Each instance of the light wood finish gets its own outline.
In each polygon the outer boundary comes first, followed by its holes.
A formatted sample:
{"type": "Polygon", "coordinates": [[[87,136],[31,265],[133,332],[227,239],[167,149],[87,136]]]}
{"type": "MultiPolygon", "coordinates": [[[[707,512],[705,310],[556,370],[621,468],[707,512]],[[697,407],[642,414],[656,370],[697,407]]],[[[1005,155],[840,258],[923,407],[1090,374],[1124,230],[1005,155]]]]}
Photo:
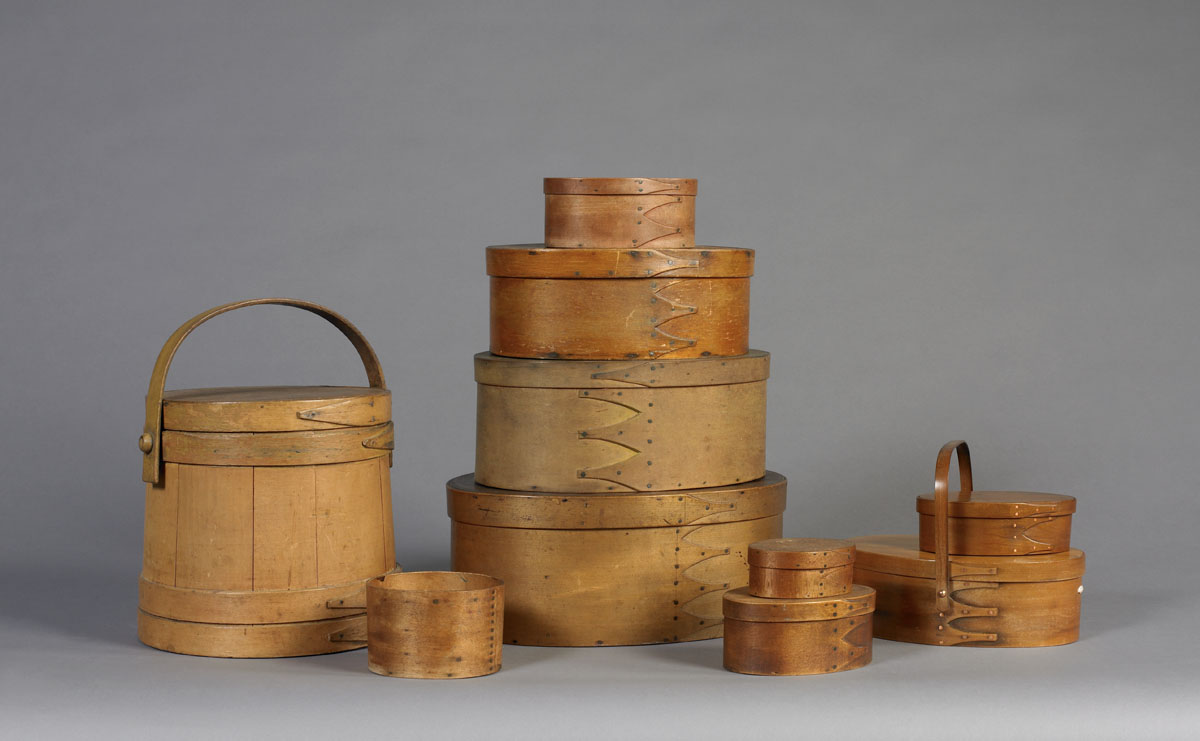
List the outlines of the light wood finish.
{"type": "Polygon", "coordinates": [[[211,433],[165,430],[162,434],[163,461],[211,466],[291,466],[316,465],[389,456],[394,444],[393,424],[389,422],[378,426],[291,432],[211,433]]]}
{"type": "MultiPolygon", "coordinates": [[[[584,276],[617,272],[612,255],[599,254],[591,267],[582,266],[571,250],[546,250],[536,261],[538,277],[504,275],[491,277],[491,351],[498,355],[527,358],[618,360],[669,357],[738,356],[748,351],[749,303],[749,278],[738,275],[746,271],[731,259],[713,260],[704,277],[674,276],[669,273],[637,278],[601,277],[589,278],[584,276]]],[[[518,263],[515,255],[493,258],[491,263],[505,263],[505,273],[518,263]]],[[[529,249],[523,247],[491,248],[488,255],[511,249],[528,257],[529,249]]],[[[691,267],[679,257],[680,268],[691,267]]],[[[728,248],[704,248],[711,253],[728,248]]],[[[654,256],[647,259],[661,262],[662,258],[654,256]]],[[[655,270],[649,263],[643,270],[655,270]]]]}
{"type": "MultiPolygon", "coordinates": [[[[143,480],[150,483],[158,483],[161,472],[161,434],[164,426],[163,407],[166,378],[172,361],[184,339],[199,326],[212,318],[236,309],[257,305],[283,305],[302,309],[326,319],[347,337],[358,352],[367,374],[370,387],[386,391],[386,385],[379,361],[373,349],[359,330],[344,317],[319,304],[288,298],[263,298],[234,302],[215,307],[190,319],[175,331],[163,346],[155,363],[146,398],[145,430],[137,443],[143,455],[143,480]]],[[[231,397],[230,401],[255,403],[253,399],[231,397]]]]}
{"type": "Polygon", "coordinates": [[[165,391],[163,397],[163,420],[165,429],[198,432],[274,432],[337,429],[348,427],[368,427],[386,422],[391,417],[391,394],[386,388],[327,386],[235,387],[175,390],[165,391]]]}
{"type": "Polygon", "coordinates": [[[324,653],[361,647],[365,640],[364,580],[392,571],[395,564],[388,466],[392,440],[389,396],[372,349],[348,322],[319,306],[283,298],[229,304],[196,317],[175,333],[159,355],[147,399],[148,425],[142,441],[147,482],[144,557],[139,600],[139,639],[155,648],[201,655],[259,657],[324,653]],[[183,338],[202,321],[236,307],[276,302],[301,307],[333,321],[358,348],[373,387],[245,387],[167,392],[163,387],[169,363],[183,338]]]}
{"type": "Polygon", "coordinates": [[[720,637],[722,592],[747,584],[746,544],[780,535],[786,496],[786,479],[770,471],[763,479],[737,486],[662,493],[554,494],[504,491],[475,484],[470,474],[448,482],[453,569],[491,573],[507,583],[505,642],[526,645],[592,646],[663,643],[720,637]]]}
{"type": "Polygon", "coordinates": [[[154,615],[139,609],[137,622],[139,639],[148,646],[175,653],[226,658],[273,658],[324,654],[358,649],[366,646],[366,617],[362,611],[356,616],[311,621],[244,625],[180,621],[154,615]]]}
{"type": "Polygon", "coordinates": [[[371,671],[386,676],[431,679],[478,677],[494,673],[501,668],[505,586],[502,580],[481,574],[448,572],[411,572],[380,577],[367,582],[368,666],[371,671]]]}
{"type": "Polygon", "coordinates": [[[875,635],[881,638],[927,644],[1009,647],[1053,646],[1074,642],[1078,637],[1085,556],[1078,550],[1042,555],[992,556],[962,556],[949,554],[948,478],[950,459],[957,450],[964,489],[972,489],[968,449],[962,441],[954,441],[941,448],[935,470],[935,552],[919,551],[917,536],[878,536],[850,539],[856,544],[855,583],[871,586],[878,591],[875,635]]]}
{"type": "Polygon", "coordinates": [[[748,593],[756,597],[780,599],[805,599],[836,596],[848,593],[852,587],[855,546],[848,541],[816,538],[782,538],[754,543],[749,546],[750,583],[748,593]]]}
{"type": "MultiPolygon", "coordinates": [[[[970,555],[1019,555],[1057,553],[1069,550],[1072,515],[1076,508],[1076,498],[1064,495],[1028,492],[976,491],[966,490],[949,503],[949,549],[951,554],[970,555]]],[[[919,532],[922,550],[934,550],[935,503],[932,495],[922,495],[916,499],[920,523],[919,532]]]]}
{"type": "Polygon", "coordinates": [[[754,596],[745,588],[728,591],[723,598],[725,629],[723,653],[725,669],[736,672],[759,675],[802,675],[832,673],[859,668],[870,663],[872,655],[872,614],[875,608],[875,591],[865,586],[856,586],[842,596],[806,599],[773,599],[754,596]]]}
{"type": "Polygon", "coordinates": [[[619,362],[514,360],[488,354],[476,355],[476,377],[497,381],[478,385],[476,464],[476,480],[482,484],[503,489],[562,492],[661,491],[729,485],[759,479],[765,472],[765,431],[767,354],[755,351],[755,357],[619,362]],[[528,386],[506,385],[520,381],[528,386]]]}
{"type": "Polygon", "coordinates": [[[544,185],[545,199],[545,244],[554,248],[582,248],[625,249],[651,246],[657,248],[691,248],[695,246],[695,198],[697,182],[693,179],[607,178],[547,178],[544,185]]]}

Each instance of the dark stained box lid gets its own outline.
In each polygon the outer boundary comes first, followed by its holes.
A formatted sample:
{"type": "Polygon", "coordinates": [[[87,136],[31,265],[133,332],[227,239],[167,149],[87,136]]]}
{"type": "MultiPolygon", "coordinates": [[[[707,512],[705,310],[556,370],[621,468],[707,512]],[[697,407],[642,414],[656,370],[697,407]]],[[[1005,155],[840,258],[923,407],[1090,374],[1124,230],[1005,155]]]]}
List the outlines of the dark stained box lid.
{"type": "Polygon", "coordinates": [[[822,569],[852,564],[855,559],[855,547],[853,543],[843,540],[816,538],[780,538],[752,543],[749,548],[748,561],[751,567],[796,570],[822,569]]]}
{"type": "MultiPolygon", "coordinates": [[[[948,502],[948,513],[950,517],[969,518],[1021,518],[1035,516],[1052,516],[1072,514],[1076,509],[1076,499],[1072,496],[1048,493],[999,491],[972,491],[969,501],[960,501],[952,496],[948,502]]],[[[934,501],[932,492],[917,497],[916,507],[919,514],[934,515],[934,501]]]]}
{"type": "Polygon", "coordinates": [[[696,196],[698,184],[697,179],[679,178],[544,178],[544,195],[642,195],[663,194],[696,196]]]}
{"type": "Polygon", "coordinates": [[[875,589],[861,585],[854,585],[848,593],[834,597],[822,597],[803,599],[786,599],[757,597],[749,594],[747,586],[727,591],[723,598],[723,613],[725,618],[753,622],[806,622],[830,620],[869,614],[875,610],[875,589]]]}
{"type": "MultiPolygon", "coordinates": [[[[1066,580],[1081,577],[1085,570],[1085,555],[1081,550],[1072,549],[1065,552],[1045,555],[1005,556],[970,556],[950,555],[950,578],[983,582],[1042,582],[1066,580]]],[[[918,539],[916,535],[880,535],[850,538],[857,550],[855,569],[872,571],[933,580],[935,576],[935,554],[918,550],[918,539]]]]}

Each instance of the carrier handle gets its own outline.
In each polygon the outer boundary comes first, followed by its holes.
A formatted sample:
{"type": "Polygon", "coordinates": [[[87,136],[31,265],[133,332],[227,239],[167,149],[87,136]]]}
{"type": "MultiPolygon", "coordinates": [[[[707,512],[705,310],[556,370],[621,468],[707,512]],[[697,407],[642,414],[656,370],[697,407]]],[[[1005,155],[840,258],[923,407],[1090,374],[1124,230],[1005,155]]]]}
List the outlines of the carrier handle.
{"type": "Polygon", "coordinates": [[[137,444],[143,455],[143,481],[158,484],[161,473],[161,445],[163,421],[162,408],[166,377],[173,358],[185,338],[201,324],[221,314],[244,307],[265,304],[291,306],[316,314],[331,323],[347,337],[358,352],[366,371],[370,388],[386,388],[383,373],[378,357],[362,333],[344,317],[319,304],[290,298],[261,298],[234,302],[215,307],[193,317],[176,330],[166,342],[159,354],[153,370],[146,398],[146,415],[144,431],[137,444]]]}
{"type": "Polygon", "coordinates": [[[934,488],[935,550],[935,574],[936,606],[939,613],[947,613],[951,608],[949,585],[949,555],[948,532],[949,528],[948,483],[951,456],[957,452],[961,489],[959,501],[969,501],[973,487],[970,453],[967,443],[961,439],[946,443],[940,450],[936,461],[934,488]]]}

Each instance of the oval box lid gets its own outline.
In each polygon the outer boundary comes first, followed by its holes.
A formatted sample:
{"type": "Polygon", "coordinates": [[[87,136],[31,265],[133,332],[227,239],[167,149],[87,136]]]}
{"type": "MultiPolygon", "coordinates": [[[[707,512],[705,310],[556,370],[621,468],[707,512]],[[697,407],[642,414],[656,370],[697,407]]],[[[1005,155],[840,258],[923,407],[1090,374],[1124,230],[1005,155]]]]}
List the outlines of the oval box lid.
{"type": "Polygon", "coordinates": [[[720,385],[764,381],[769,377],[770,355],[765,351],[751,350],[745,355],[653,360],[625,360],[611,361],[536,359],[501,356],[486,352],[475,355],[475,381],[480,384],[511,387],[588,389],[597,388],[660,388],[720,385]]]}
{"type": "Polygon", "coordinates": [[[725,618],[753,622],[812,622],[848,618],[873,612],[875,608],[875,589],[861,585],[854,585],[849,593],[834,597],[821,597],[805,599],[786,599],[757,597],[749,594],[747,586],[727,591],[723,598],[723,613],[725,618]]]}
{"type": "MultiPolygon", "coordinates": [[[[948,513],[950,517],[969,518],[991,518],[996,519],[1067,515],[1076,512],[1076,500],[1073,496],[1048,493],[1000,491],[970,491],[969,499],[951,498],[948,502],[948,513]]],[[[917,497],[916,508],[919,514],[934,515],[934,498],[932,492],[917,497]]]]}
{"type": "MultiPolygon", "coordinates": [[[[1062,553],[1020,556],[971,556],[949,555],[950,580],[985,582],[1042,582],[1066,580],[1081,577],[1085,570],[1085,553],[1077,548],[1062,553]]],[[[914,535],[880,535],[849,538],[856,546],[855,569],[872,571],[933,580],[935,576],[935,555],[918,549],[918,538],[914,535]]]]}
{"type": "Polygon", "coordinates": [[[787,479],[780,474],[768,471],[763,478],[737,485],[662,492],[637,492],[565,494],[515,491],[493,488],[476,483],[471,473],[446,482],[449,515],[453,521],[483,526],[514,528],[568,530],[651,528],[673,527],[743,521],[781,515],[786,505],[787,479]]]}
{"type": "Polygon", "coordinates": [[[644,195],[657,194],[688,195],[693,196],[697,195],[698,179],[684,178],[544,178],[544,195],[644,195]]]}
{"type": "Polygon", "coordinates": [[[749,278],[754,273],[755,250],[741,248],[701,246],[683,249],[625,249],[551,248],[540,244],[490,245],[486,251],[487,275],[494,277],[564,279],[622,279],[673,278],[749,278]]]}
{"type": "Polygon", "coordinates": [[[753,567],[792,570],[809,570],[831,568],[852,564],[855,559],[855,545],[849,541],[843,540],[816,538],[780,538],[752,543],[749,547],[748,562],[753,567]]]}
{"type": "Polygon", "coordinates": [[[163,424],[165,430],[204,432],[279,432],[373,426],[388,422],[391,418],[391,392],[386,388],[330,386],[260,386],[256,387],[224,387],[165,391],[162,404],[163,424]]]}

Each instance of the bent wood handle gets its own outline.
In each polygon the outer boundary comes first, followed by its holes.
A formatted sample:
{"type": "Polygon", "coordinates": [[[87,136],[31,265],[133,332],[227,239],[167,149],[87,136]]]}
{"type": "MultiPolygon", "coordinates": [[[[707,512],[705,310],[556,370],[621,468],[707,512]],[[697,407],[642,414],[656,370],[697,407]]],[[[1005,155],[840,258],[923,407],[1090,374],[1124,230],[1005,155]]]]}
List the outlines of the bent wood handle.
{"type": "Polygon", "coordinates": [[[939,612],[948,612],[951,607],[949,587],[948,510],[948,485],[950,458],[957,452],[961,490],[959,501],[969,501],[973,487],[973,483],[969,448],[965,441],[957,440],[946,443],[939,452],[935,469],[934,495],[935,505],[935,574],[936,606],[939,612]]]}
{"type": "Polygon", "coordinates": [[[167,374],[174,356],[185,338],[201,324],[223,313],[248,306],[268,304],[290,306],[308,311],[329,321],[347,337],[358,352],[366,371],[370,386],[374,388],[386,388],[384,377],[378,357],[362,333],[344,317],[321,305],[301,300],[285,298],[263,298],[234,302],[215,307],[192,318],[176,330],[166,342],[159,354],[152,374],[146,398],[146,414],[144,431],[137,443],[143,454],[143,481],[156,484],[160,481],[162,424],[162,404],[167,374]]]}

